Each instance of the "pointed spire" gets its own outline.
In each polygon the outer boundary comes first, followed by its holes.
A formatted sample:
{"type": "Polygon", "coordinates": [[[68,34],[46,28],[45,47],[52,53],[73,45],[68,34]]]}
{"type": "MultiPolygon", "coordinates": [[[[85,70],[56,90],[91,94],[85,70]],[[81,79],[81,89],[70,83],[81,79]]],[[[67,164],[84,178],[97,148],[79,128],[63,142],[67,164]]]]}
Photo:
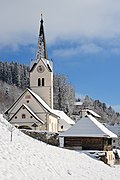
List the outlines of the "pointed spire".
{"type": "Polygon", "coordinates": [[[45,36],[44,32],[43,21],[44,23],[42,16],[42,14],[41,13],[40,27],[38,41],[38,47],[36,55],[36,61],[40,60],[42,57],[48,59],[47,51],[46,46],[45,36]]]}

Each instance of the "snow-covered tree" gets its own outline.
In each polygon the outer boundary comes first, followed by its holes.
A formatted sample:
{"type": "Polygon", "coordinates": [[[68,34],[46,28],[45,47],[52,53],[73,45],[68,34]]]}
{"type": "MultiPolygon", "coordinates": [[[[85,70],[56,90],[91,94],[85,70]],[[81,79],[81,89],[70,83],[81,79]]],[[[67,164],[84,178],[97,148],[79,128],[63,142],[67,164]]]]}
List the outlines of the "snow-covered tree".
{"type": "Polygon", "coordinates": [[[66,114],[71,115],[73,111],[74,106],[75,98],[74,88],[72,86],[68,81],[67,77],[64,75],[59,74],[54,76],[54,108],[57,109],[64,111],[66,114]]]}

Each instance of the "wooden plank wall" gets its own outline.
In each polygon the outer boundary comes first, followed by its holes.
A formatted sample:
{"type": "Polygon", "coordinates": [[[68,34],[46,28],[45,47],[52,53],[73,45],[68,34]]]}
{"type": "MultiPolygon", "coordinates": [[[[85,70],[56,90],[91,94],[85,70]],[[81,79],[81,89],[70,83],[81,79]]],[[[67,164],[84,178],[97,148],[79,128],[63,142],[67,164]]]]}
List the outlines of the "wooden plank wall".
{"type": "Polygon", "coordinates": [[[83,150],[104,150],[104,146],[105,144],[104,145],[104,141],[105,143],[104,138],[94,137],[65,137],[64,140],[64,146],[67,147],[82,147],[83,150]]]}

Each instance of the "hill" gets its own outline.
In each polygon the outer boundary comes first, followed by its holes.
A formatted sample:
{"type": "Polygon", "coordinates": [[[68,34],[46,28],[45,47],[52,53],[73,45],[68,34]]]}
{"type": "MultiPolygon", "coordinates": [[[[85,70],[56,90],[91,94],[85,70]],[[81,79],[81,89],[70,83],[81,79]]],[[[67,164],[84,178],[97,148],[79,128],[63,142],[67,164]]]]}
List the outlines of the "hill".
{"type": "Polygon", "coordinates": [[[111,106],[107,106],[104,102],[102,102],[99,100],[94,100],[90,97],[87,94],[84,99],[79,99],[75,100],[77,101],[79,105],[77,106],[75,106],[74,112],[73,114],[77,117],[75,118],[79,117],[80,111],[83,109],[87,109],[87,108],[92,110],[94,111],[102,117],[100,119],[102,123],[110,123],[108,124],[120,123],[120,114],[119,112],[115,112],[115,111],[111,106]]]}
{"type": "Polygon", "coordinates": [[[7,83],[0,80],[0,113],[3,113],[6,109],[10,107],[10,106],[18,97],[23,91],[24,90],[20,88],[15,85],[13,85],[7,84],[7,83]]]}
{"type": "MultiPolygon", "coordinates": [[[[78,108],[79,107],[74,106],[75,96],[75,91],[73,87],[69,82],[66,76],[58,74],[59,75],[54,75],[54,88],[53,86],[54,94],[54,108],[57,109],[64,111],[68,116],[74,115],[72,116],[75,120],[78,116],[79,119],[79,113],[82,109],[87,108],[89,108],[93,110],[100,115],[102,116],[101,121],[105,123],[110,123],[114,124],[116,122],[120,122],[120,113],[114,111],[110,105],[109,107],[104,103],[100,102],[100,100],[94,100],[88,96],[85,97],[82,101],[82,105],[78,108]]],[[[29,67],[25,65],[14,62],[7,63],[9,62],[4,62],[0,61],[0,112],[3,113],[17,98],[23,91],[26,87],[29,87],[29,67]]],[[[77,99],[77,101],[81,101],[80,99],[77,99]]]]}
{"type": "Polygon", "coordinates": [[[119,179],[120,175],[120,168],[119,166],[115,168],[106,165],[102,162],[94,159],[86,155],[85,153],[62,149],[60,148],[51,146],[44,143],[31,138],[21,132],[17,128],[13,132],[13,142],[10,141],[10,132],[9,130],[11,125],[0,115],[0,172],[0,180],[22,180],[20,179],[28,180],[36,180],[38,179],[43,180],[56,179],[60,180],[62,179],[77,180],[81,179],[82,180],[91,180],[95,179],[100,180],[107,180],[105,179],[114,180],[119,179]]]}

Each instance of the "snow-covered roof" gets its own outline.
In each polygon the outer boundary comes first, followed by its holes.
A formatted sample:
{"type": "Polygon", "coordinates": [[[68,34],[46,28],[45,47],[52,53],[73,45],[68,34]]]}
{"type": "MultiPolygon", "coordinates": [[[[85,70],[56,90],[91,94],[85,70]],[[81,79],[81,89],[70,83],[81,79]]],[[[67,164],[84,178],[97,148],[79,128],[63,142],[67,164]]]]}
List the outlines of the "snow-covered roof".
{"type": "Polygon", "coordinates": [[[36,61],[36,60],[32,62],[31,61],[30,71],[31,71],[35,68],[39,61],[42,61],[48,70],[52,72],[53,67],[52,66],[52,61],[48,60],[44,58],[39,59],[41,60],[36,61]]]}
{"type": "MultiPolygon", "coordinates": [[[[20,100],[21,96],[23,96],[23,94],[27,91],[29,91],[38,102],[48,111],[55,116],[65,120],[68,124],[74,124],[74,121],[69,117],[62,111],[51,109],[47,103],[39,96],[30,89],[28,87],[21,95],[20,97],[19,95],[19,97],[9,108],[5,113],[6,115],[8,112],[17,102],[18,101],[20,100]]],[[[24,104],[27,108],[27,110],[28,108],[30,112],[30,108],[28,107],[24,104]]],[[[35,116],[35,113],[31,110],[32,114],[33,112],[35,116]]]]}
{"type": "Polygon", "coordinates": [[[76,123],[68,116],[62,111],[58,110],[52,110],[62,119],[64,119],[67,123],[72,125],[76,123]]]}
{"type": "Polygon", "coordinates": [[[106,137],[117,138],[117,135],[113,133],[109,130],[102,124],[95,119],[92,115],[87,115],[87,116],[82,118],[74,125],[66,131],[60,134],[60,136],[67,136],[71,137],[69,136],[80,137],[106,137]]]}
{"type": "Polygon", "coordinates": [[[37,120],[43,124],[44,124],[44,120],[43,122],[31,109],[27,106],[28,105],[22,104],[20,108],[17,110],[15,114],[13,114],[13,116],[9,119],[9,123],[11,120],[17,113],[22,107],[25,107],[30,114],[37,120]]]}
{"type": "Polygon", "coordinates": [[[53,111],[44,100],[30,89],[27,90],[40,102],[38,103],[41,103],[42,104],[44,108],[48,110],[49,112],[54,113],[53,111]]]}
{"type": "Polygon", "coordinates": [[[101,116],[97,114],[97,113],[92,110],[88,109],[86,109],[81,111],[84,111],[89,112],[91,114],[96,117],[100,118],[101,116]]]}
{"type": "Polygon", "coordinates": [[[34,116],[32,117],[36,117],[34,118],[44,124],[44,121],[43,121],[30,109],[27,105],[23,104],[23,105],[31,114],[32,115],[34,116]]]}
{"type": "Polygon", "coordinates": [[[119,136],[120,134],[120,124],[115,123],[114,125],[105,124],[106,128],[107,128],[111,131],[119,136]]]}
{"type": "Polygon", "coordinates": [[[52,73],[52,62],[51,61],[44,58],[41,58],[41,59],[45,65],[47,69],[48,68],[52,73]]]}
{"type": "Polygon", "coordinates": [[[30,89],[28,90],[32,93],[31,94],[35,95],[33,96],[36,97],[36,98],[48,111],[62,119],[63,119],[69,124],[75,124],[75,122],[62,111],[58,110],[52,109],[47,105],[43,99],[31,90],[30,89]]]}
{"type": "Polygon", "coordinates": [[[53,114],[59,117],[59,118],[63,119],[69,124],[75,124],[75,122],[62,111],[58,110],[52,109],[47,105],[49,104],[45,104],[47,103],[39,96],[31,90],[30,89],[28,90],[32,93],[30,94],[34,94],[33,95],[44,107],[46,109],[53,114]]]}
{"type": "Polygon", "coordinates": [[[75,102],[74,105],[79,106],[83,104],[83,102],[81,101],[77,102],[75,102]]]}

